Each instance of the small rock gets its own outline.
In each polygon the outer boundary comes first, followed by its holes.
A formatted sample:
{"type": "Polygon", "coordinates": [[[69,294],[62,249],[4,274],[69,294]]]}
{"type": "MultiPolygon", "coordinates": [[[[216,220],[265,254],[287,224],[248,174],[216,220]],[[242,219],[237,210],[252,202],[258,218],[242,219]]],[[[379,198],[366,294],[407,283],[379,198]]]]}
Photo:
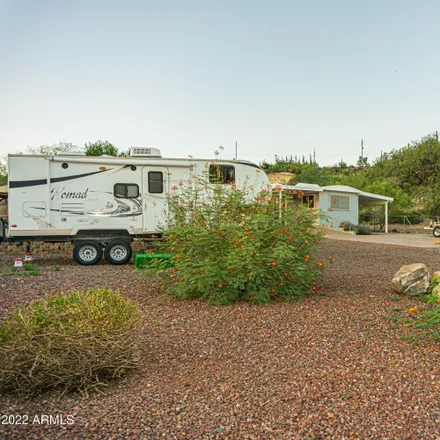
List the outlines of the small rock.
{"type": "Polygon", "coordinates": [[[401,267],[397,273],[394,276],[392,280],[392,289],[398,293],[412,296],[424,294],[427,292],[430,278],[429,268],[424,264],[418,263],[401,267]]]}

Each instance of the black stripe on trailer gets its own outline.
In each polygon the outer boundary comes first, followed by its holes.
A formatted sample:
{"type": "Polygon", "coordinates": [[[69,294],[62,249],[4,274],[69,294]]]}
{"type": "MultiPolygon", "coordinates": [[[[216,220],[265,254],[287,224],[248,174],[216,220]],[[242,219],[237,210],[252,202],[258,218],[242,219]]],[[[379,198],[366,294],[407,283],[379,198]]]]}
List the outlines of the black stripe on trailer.
{"type": "MultiPolygon", "coordinates": [[[[9,189],[36,186],[47,184],[47,179],[34,179],[36,180],[12,181],[9,182],[9,189]]],[[[107,169],[105,170],[101,170],[93,172],[74,175],[54,178],[50,178],[50,183],[54,183],[82,178],[112,170],[113,169],[107,169]]]]}

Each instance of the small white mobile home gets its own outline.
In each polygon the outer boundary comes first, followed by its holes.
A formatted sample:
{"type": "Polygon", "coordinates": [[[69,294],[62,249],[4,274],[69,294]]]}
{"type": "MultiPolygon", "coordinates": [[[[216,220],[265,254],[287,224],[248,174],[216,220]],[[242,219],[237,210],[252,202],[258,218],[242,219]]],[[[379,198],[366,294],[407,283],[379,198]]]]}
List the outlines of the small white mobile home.
{"type": "Polygon", "coordinates": [[[78,263],[86,265],[96,264],[102,257],[103,251],[107,260],[114,264],[123,264],[131,258],[131,242],[134,237],[151,238],[167,223],[167,196],[173,188],[183,184],[197,185],[198,179],[205,179],[207,185],[228,184],[234,183],[239,190],[252,185],[255,194],[271,187],[265,172],[251,162],[234,160],[190,159],[162,158],[159,151],[155,149],[133,148],[131,157],[126,158],[104,157],[93,157],[77,155],[40,156],[34,155],[10,155],[8,159],[9,173],[9,227],[2,239],[18,241],[71,241],[75,244],[74,257],[78,263]]]}
{"type": "Polygon", "coordinates": [[[295,185],[289,185],[271,184],[275,188],[281,189],[281,191],[298,193],[302,194],[302,202],[308,205],[311,209],[320,210],[325,215],[320,219],[320,223],[332,227],[339,227],[340,223],[349,221],[354,224],[359,224],[359,207],[367,205],[381,205],[384,207],[385,223],[385,232],[388,233],[388,206],[393,200],[393,198],[377,194],[368,193],[352,187],[339,185],[329,186],[320,186],[315,184],[299,183],[295,185]]]}

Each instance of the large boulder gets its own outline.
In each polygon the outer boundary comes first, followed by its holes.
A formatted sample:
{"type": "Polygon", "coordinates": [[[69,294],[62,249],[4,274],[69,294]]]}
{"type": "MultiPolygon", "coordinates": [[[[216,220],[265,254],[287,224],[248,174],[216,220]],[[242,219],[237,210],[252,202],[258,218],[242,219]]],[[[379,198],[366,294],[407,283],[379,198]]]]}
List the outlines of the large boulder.
{"type": "Polygon", "coordinates": [[[410,296],[419,295],[427,293],[430,279],[430,275],[428,267],[420,263],[402,266],[392,279],[392,289],[398,293],[405,294],[410,296]]]}

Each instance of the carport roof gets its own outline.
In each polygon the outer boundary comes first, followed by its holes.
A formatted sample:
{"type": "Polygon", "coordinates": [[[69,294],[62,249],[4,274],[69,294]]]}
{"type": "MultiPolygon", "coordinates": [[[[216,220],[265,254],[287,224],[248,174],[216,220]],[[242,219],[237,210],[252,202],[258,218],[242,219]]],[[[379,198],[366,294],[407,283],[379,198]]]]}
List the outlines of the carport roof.
{"type": "Polygon", "coordinates": [[[323,188],[318,185],[314,184],[303,183],[299,183],[295,185],[290,185],[272,184],[272,188],[277,188],[281,187],[282,190],[300,191],[305,192],[322,192],[323,188]]]}
{"type": "Polygon", "coordinates": [[[393,198],[376,194],[365,192],[349,186],[339,185],[326,186],[322,187],[315,184],[299,183],[295,185],[287,185],[273,184],[272,186],[275,188],[281,188],[282,190],[286,190],[301,191],[307,193],[314,192],[314,193],[326,191],[331,192],[340,192],[356,194],[358,195],[360,205],[365,205],[383,203],[392,202],[393,198]]]}
{"type": "Polygon", "coordinates": [[[362,205],[376,204],[381,202],[385,203],[388,202],[392,202],[394,199],[390,197],[380,195],[361,191],[360,193],[359,191],[359,204],[362,205]]]}

